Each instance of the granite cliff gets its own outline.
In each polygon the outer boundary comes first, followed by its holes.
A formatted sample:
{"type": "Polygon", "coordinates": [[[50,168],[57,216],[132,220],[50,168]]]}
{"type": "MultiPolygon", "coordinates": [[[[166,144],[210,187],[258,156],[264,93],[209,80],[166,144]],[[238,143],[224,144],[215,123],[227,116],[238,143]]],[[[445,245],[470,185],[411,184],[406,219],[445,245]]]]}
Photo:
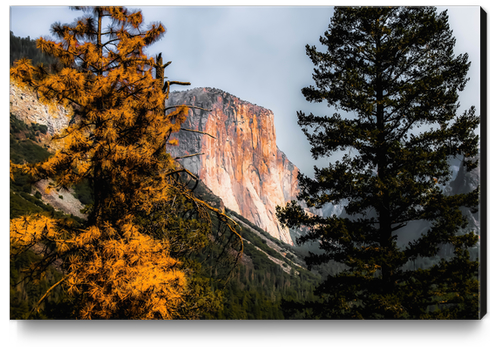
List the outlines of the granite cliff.
{"type": "MultiPolygon", "coordinates": [[[[242,215],[276,238],[289,244],[293,244],[289,230],[281,228],[275,214],[275,207],[291,200],[297,193],[297,167],[288,160],[285,154],[277,148],[273,113],[269,110],[242,100],[228,93],[212,88],[197,88],[192,90],[172,93],[166,105],[186,104],[201,107],[189,110],[189,115],[183,127],[212,134],[215,138],[198,133],[182,131],[174,136],[179,140],[179,146],[169,146],[169,150],[173,156],[183,156],[196,153],[204,154],[179,160],[182,165],[197,175],[210,190],[221,199],[226,207],[242,215]]],[[[51,147],[50,137],[59,132],[69,124],[70,120],[68,111],[61,107],[51,108],[40,102],[35,92],[11,82],[10,87],[10,112],[27,123],[43,124],[47,126],[46,145],[51,147]]]]}
{"type": "Polygon", "coordinates": [[[69,111],[61,106],[51,108],[40,102],[36,93],[27,87],[22,87],[11,81],[9,90],[10,102],[10,113],[15,115],[16,117],[29,124],[34,123],[46,125],[48,130],[47,131],[51,136],[55,134],[60,133],[63,128],[67,127],[70,121],[69,115],[69,111]]]}
{"type": "Polygon", "coordinates": [[[172,155],[178,157],[198,153],[202,155],[181,159],[182,165],[198,176],[214,193],[222,199],[226,207],[242,215],[273,236],[289,244],[293,244],[289,230],[281,227],[275,215],[275,206],[282,205],[294,198],[298,190],[297,179],[298,168],[288,160],[285,154],[279,150],[276,144],[276,136],[274,122],[274,114],[269,110],[242,100],[221,90],[210,88],[196,88],[191,90],[171,93],[167,105],[175,105],[184,104],[199,107],[190,109],[188,117],[182,127],[207,133],[214,137],[192,132],[182,131],[174,136],[179,140],[179,146],[172,146],[168,149],[172,155]]]}

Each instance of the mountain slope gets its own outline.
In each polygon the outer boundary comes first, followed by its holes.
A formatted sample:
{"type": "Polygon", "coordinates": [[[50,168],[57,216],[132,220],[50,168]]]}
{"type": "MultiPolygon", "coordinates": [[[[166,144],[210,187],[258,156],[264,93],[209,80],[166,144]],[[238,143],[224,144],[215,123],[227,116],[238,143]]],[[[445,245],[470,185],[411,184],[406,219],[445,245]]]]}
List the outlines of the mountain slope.
{"type": "Polygon", "coordinates": [[[182,165],[200,177],[207,186],[217,195],[222,198],[226,207],[242,215],[276,238],[291,245],[293,244],[289,230],[281,228],[275,214],[275,206],[284,204],[295,196],[298,190],[297,179],[298,168],[288,160],[285,154],[277,148],[273,113],[269,110],[242,100],[221,90],[210,88],[197,88],[192,90],[170,93],[168,105],[186,104],[199,107],[199,109],[191,109],[183,128],[206,132],[216,138],[196,133],[183,131],[175,135],[180,145],[170,148],[170,153],[176,157],[199,153],[204,155],[181,159],[182,165]]]}
{"type": "MultiPolygon", "coordinates": [[[[302,259],[303,255],[289,245],[273,237],[237,213],[227,210],[227,214],[240,225],[239,231],[244,241],[244,253],[224,288],[223,309],[215,315],[210,314],[205,317],[211,319],[284,319],[280,304],[282,298],[301,300],[312,299],[313,289],[320,281],[319,275],[305,270],[305,264],[302,259]]],[[[11,145],[10,149],[11,159],[17,163],[45,160],[51,153],[47,149],[56,147],[50,141],[50,135],[58,133],[69,121],[64,112],[54,114],[40,102],[35,94],[26,89],[21,89],[12,84],[11,89],[11,105],[10,126],[11,145]]],[[[77,198],[82,200],[80,190],[52,189],[50,193],[45,192],[49,181],[32,182],[26,177],[21,177],[17,175],[11,185],[10,197],[11,219],[30,213],[49,213],[59,218],[75,218],[81,222],[84,217],[80,210],[84,207],[77,198]]],[[[223,211],[225,207],[223,202],[201,181],[188,183],[198,198],[223,211]]],[[[16,300],[11,301],[11,318],[20,319],[29,309],[21,299],[25,290],[32,290],[30,288],[17,291],[12,288],[11,297],[16,300]]],[[[56,317],[46,313],[49,318],[56,317]]]]}

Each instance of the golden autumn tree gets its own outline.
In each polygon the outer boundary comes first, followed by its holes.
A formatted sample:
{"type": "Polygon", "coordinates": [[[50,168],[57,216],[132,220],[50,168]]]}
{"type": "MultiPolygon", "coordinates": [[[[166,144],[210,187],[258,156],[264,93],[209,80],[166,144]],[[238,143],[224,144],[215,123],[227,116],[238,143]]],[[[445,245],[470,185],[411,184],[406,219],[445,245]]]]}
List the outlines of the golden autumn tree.
{"type": "MultiPolygon", "coordinates": [[[[168,65],[145,54],[145,48],[161,38],[165,30],[161,24],[153,24],[144,31],[142,13],[121,7],[74,7],[87,13],[71,25],[53,24],[52,31],[60,42],[43,38],[37,39],[37,46],[44,52],[58,59],[59,63],[52,74],[42,65],[34,67],[25,59],[16,62],[10,73],[12,79],[35,90],[42,101],[53,105],[60,104],[71,109],[72,122],[60,135],[54,137],[57,150],[48,160],[37,164],[13,165],[14,170],[23,170],[37,179],[53,179],[59,187],[69,187],[82,182],[88,182],[94,202],[86,208],[87,221],[81,226],[55,220],[45,216],[22,217],[11,221],[11,254],[15,255],[39,245],[45,245],[43,261],[44,265],[61,258],[65,275],[55,286],[63,284],[69,293],[77,298],[77,318],[111,318],[162,319],[181,318],[182,306],[189,295],[188,272],[179,260],[173,257],[171,233],[165,233],[166,222],[162,214],[168,204],[175,203],[176,191],[195,204],[197,210],[206,205],[193,196],[175,179],[184,169],[176,167],[175,160],[165,151],[171,133],[178,131],[187,114],[187,106],[166,106],[170,85],[183,83],[165,80],[164,69],[168,65]]],[[[37,268],[42,276],[43,265],[36,264],[37,268]]],[[[228,219],[226,224],[234,230],[228,219]]],[[[226,219],[221,213],[219,219],[226,219]]]]}

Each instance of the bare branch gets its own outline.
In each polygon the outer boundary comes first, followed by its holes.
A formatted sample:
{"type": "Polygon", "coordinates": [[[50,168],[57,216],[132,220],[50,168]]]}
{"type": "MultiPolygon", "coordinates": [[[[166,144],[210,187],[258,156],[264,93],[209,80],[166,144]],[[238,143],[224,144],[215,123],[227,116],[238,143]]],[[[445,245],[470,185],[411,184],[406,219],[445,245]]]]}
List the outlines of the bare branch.
{"type": "Polygon", "coordinates": [[[194,153],[196,154],[184,155],[186,156],[176,157],[174,158],[175,160],[182,159],[195,156],[202,155],[206,153],[194,153]]]}
{"type": "Polygon", "coordinates": [[[188,198],[192,200],[196,203],[207,208],[208,209],[214,212],[219,216],[226,220],[230,221],[232,224],[231,226],[229,222],[226,223],[229,229],[239,238],[241,244],[240,257],[243,253],[243,249],[244,249],[242,236],[237,232],[233,226],[238,226],[237,222],[218,209],[211,206],[207,203],[201,200],[190,194],[185,193],[188,198]]]}
{"type": "Polygon", "coordinates": [[[191,85],[191,83],[189,82],[172,81],[171,81],[170,80],[169,85],[177,84],[180,85],[191,85]]]}
{"type": "Polygon", "coordinates": [[[66,276],[49,288],[46,292],[41,298],[36,305],[36,306],[33,307],[29,314],[29,315],[32,314],[33,311],[38,309],[43,300],[45,299],[51,290],[52,290],[64,281],[70,276],[68,275],[66,275],[66,276]]]}
{"type": "Polygon", "coordinates": [[[184,168],[174,171],[171,172],[166,174],[165,176],[168,176],[176,173],[185,172],[190,176],[196,180],[199,180],[199,178],[193,174],[193,173],[188,170],[184,168]]]}
{"type": "Polygon", "coordinates": [[[216,137],[208,133],[196,130],[188,129],[184,128],[180,128],[180,130],[191,132],[201,133],[202,134],[207,135],[215,139],[216,139],[216,137]]]}

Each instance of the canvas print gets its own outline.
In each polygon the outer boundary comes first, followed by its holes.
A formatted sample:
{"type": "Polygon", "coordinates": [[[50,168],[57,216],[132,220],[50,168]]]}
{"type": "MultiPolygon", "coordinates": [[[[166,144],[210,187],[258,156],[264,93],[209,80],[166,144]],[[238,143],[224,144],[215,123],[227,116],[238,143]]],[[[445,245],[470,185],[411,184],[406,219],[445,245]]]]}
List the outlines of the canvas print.
{"type": "Polygon", "coordinates": [[[360,320],[481,319],[486,313],[486,255],[485,182],[480,173],[485,160],[484,119],[481,97],[481,28],[487,16],[480,7],[174,7],[168,6],[104,7],[12,6],[10,12],[10,320],[79,319],[138,320],[360,320]]]}

